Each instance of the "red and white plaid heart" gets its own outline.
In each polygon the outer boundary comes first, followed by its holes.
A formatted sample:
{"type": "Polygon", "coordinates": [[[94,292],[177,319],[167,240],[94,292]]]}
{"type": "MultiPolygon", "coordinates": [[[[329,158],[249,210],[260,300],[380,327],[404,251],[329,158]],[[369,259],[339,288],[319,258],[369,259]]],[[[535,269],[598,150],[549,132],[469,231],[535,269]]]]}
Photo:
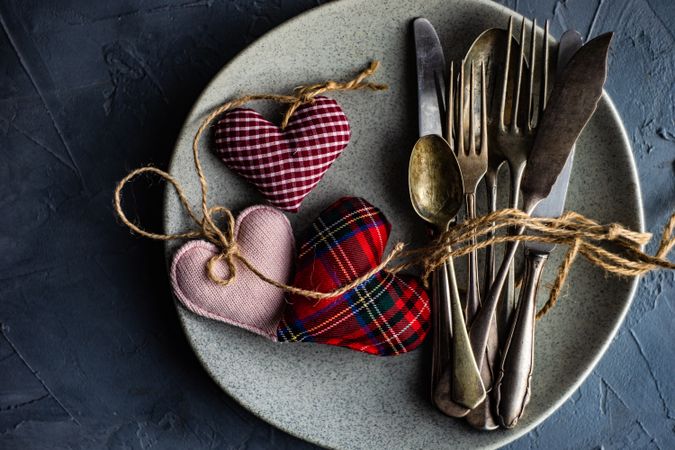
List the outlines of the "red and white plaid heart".
{"type": "Polygon", "coordinates": [[[257,112],[251,109],[235,109],[226,113],[217,123],[215,130],[215,151],[228,167],[256,186],[272,205],[291,212],[297,212],[302,201],[318,183],[326,171],[347,145],[351,134],[348,119],[336,101],[325,97],[317,97],[314,102],[301,105],[295,112],[284,130],[266,120],[257,112]]]}

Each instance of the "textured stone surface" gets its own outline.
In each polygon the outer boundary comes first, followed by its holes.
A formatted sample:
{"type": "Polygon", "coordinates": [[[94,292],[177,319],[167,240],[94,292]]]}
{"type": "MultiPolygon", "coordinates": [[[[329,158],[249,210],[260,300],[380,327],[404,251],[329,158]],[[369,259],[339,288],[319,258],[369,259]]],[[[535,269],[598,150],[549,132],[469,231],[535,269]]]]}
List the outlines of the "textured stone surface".
{"type": "MultiPolygon", "coordinates": [[[[187,345],[170,299],[161,244],[134,238],[114,221],[110,199],[113,185],[127,170],[148,163],[166,167],[171,147],[193,101],[218,69],[243,47],[271,27],[318,3],[307,0],[231,1],[129,1],[110,3],[72,0],[55,3],[11,0],[0,3],[0,61],[0,324],[0,446],[4,448],[244,448],[308,448],[312,447],[271,427],[238,406],[209,379],[187,345]]],[[[674,326],[675,274],[662,272],[644,277],[626,321],[605,357],[571,400],[532,433],[510,445],[515,448],[672,448],[675,444],[674,326]]],[[[509,0],[502,3],[532,17],[552,19],[554,34],[573,26],[587,36],[615,30],[607,89],[622,115],[639,166],[648,230],[659,230],[675,206],[675,51],[675,13],[669,0],[509,0]]],[[[161,187],[149,191],[143,186],[135,191],[136,209],[145,225],[160,227],[161,187]]]]}

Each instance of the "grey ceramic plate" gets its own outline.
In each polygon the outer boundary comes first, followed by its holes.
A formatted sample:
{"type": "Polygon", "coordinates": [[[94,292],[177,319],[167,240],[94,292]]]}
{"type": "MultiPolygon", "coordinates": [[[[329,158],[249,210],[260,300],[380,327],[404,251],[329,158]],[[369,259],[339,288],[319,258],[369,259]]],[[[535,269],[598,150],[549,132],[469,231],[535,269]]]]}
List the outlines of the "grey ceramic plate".
{"type": "MultiPolygon", "coordinates": [[[[507,443],[535,427],[565,401],[590,372],[608,346],[629,307],[636,281],[605,277],[603,273],[580,260],[574,269],[565,296],[554,310],[537,325],[536,356],[532,401],[516,430],[479,433],[433,409],[427,398],[428,356],[424,348],[400,357],[379,358],[344,349],[313,344],[275,344],[245,331],[198,317],[179,306],[186,334],[203,365],[220,386],[247,409],[289,433],[327,447],[352,448],[394,448],[493,447],[507,443]]],[[[352,142],[313,192],[306,199],[299,213],[290,217],[297,231],[311,221],[321,209],[343,195],[361,195],[383,210],[395,226],[392,241],[414,241],[424,230],[409,204],[406,177],[409,153],[416,138],[416,118],[414,56],[410,33],[410,19],[421,16],[430,18],[438,31],[448,60],[460,58],[473,40],[486,27],[505,26],[511,11],[487,1],[415,0],[358,1],[346,0],[321,6],[290,21],[261,38],[230,62],[215,78],[199,98],[178,140],[170,170],[185,186],[193,204],[198,206],[199,192],[192,161],[191,140],[201,119],[219,103],[248,92],[288,92],[300,83],[349,78],[374,58],[383,62],[375,80],[390,84],[390,90],[382,93],[359,92],[335,95],[353,124],[352,142]]],[[[640,194],[630,148],[618,115],[606,95],[579,142],[567,207],[604,222],[617,221],[636,229],[642,229],[640,194]]],[[[261,202],[261,197],[206,150],[201,158],[211,187],[209,200],[237,209],[261,202]]],[[[166,193],[165,231],[174,232],[192,227],[173,193],[166,193]]],[[[278,112],[257,103],[257,107],[278,118],[278,112]]],[[[174,252],[176,243],[167,245],[167,258],[174,252]]]]}

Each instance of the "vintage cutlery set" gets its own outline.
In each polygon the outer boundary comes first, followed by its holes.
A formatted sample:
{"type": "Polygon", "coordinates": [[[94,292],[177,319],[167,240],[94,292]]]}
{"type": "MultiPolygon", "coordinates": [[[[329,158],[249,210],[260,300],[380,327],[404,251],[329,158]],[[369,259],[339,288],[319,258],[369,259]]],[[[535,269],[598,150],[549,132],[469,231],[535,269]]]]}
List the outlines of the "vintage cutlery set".
{"type": "MultiPolygon", "coordinates": [[[[507,164],[510,174],[509,207],[518,208],[535,217],[559,217],[563,212],[573,161],[575,142],[597,106],[605,79],[611,33],[602,35],[583,45],[579,34],[572,30],[565,32],[556,47],[549,41],[548,21],[543,31],[523,18],[518,35],[514,35],[514,19],[509,20],[507,29],[488,29],[476,39],[460,64],[446,63],[438,36],[428,19],[418,18],[413,23],[417,70],[419,138],[412,151],[409,166],[409,187],[412,206],[420,217],[442,232],[455,222],[464,204],[464,220],[476,218],[476,190],[481,181],[485,181],[488,212],[497,211],[497,180],[500,167],[507,164]]],[[[554,245],[536,242],[525,242],[525,265],[517,301],[513,263],[520,241],[510,241],[504,244],[502,263],[496,265],[496,248],[487,247],[481,283],[476,250],[468,255],[465,296],[461,297],[452,259],[434,273],[432,296],[432,356],[431,393],[434,405],[448,416],[465,418],[474,428],[486,430],[515,426],[529,401],[534,354],[534,337],[537,288],[544,264],[554,245]]],[[[512,234],[522,234],[525,229],[513,229],[512,234]]]]}

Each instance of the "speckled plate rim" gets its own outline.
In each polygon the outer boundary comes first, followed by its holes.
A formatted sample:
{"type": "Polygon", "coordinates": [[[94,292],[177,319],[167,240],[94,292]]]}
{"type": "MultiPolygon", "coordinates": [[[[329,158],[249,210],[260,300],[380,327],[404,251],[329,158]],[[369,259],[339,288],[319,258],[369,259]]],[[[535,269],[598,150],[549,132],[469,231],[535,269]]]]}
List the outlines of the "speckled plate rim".
{"type": "MultiPolygon", "coordinates": [[[[631,306],[639,283],[639,277],[634,277],[631,282],[625,305],[617,316],[612,328],[586,368],[577,379],[537,420],[511,431],[509,434],[502,434],[503,439],[495,441],[495,448],[506,445],[520,438],[541,424],[566,402],[588,377],[606,352],[624,321],[627,313],[631,306]]],[[[336,0],[315,7],[296,16],[269,30],[238,53],[218,71],[196,99],[184,123],[179,138],[175,141],[178,143],[189,124],[198,118],[198,106],[206,97],[206,93],[210,91],[224,72],[228,71],[241,58],[274,36],[278,32],[292,27],[297,22],[304,21],[328,8],[334,8],[358,0],[336,0]]],[[[231,395],[227,388],[218,381],[218,377],[211,371],[207,362],[203,360],[179,310],[178,313],[181,325],[189,344],[203,368],[220,388],[227,393],[238,404],[259,418],[291,435],[324,448],[327,444],[318,440],[313,436],[303,433],[301,429],[295,429],[285,426],[250,406],[242,403],[237,397],[231,395]]],[[[610,96],[603,89],[603,99],[607,104],[612,117],[620,126],[621,139],[630,156],[628,160],[631,179],[635,187],[637,203],[637,216],[639,231],[643,232],[645,224],[641,185],[632,147],[620,115],[610,96]]],[[[505,13],[520,17],[519,13],[507,7],[488,0],[466,0],[478,3],[488,4],[492,7],[505,13]]],[[[167,271],[171,260],[171,249],[165,244],[167,271]]],[[[178,148],[174,147],[169,164],[169,173],[174,166],[175,156],[178,148]]],[[[164,196],[164,207],[165,211],[171,191],[167,189],[164,196]]],[[[162,221],[165,232],[170,226],[166,215],[162,221]]],[[[181,309],[182,305],[174,297],[174,303],[177,309],[181,309]]]]}

